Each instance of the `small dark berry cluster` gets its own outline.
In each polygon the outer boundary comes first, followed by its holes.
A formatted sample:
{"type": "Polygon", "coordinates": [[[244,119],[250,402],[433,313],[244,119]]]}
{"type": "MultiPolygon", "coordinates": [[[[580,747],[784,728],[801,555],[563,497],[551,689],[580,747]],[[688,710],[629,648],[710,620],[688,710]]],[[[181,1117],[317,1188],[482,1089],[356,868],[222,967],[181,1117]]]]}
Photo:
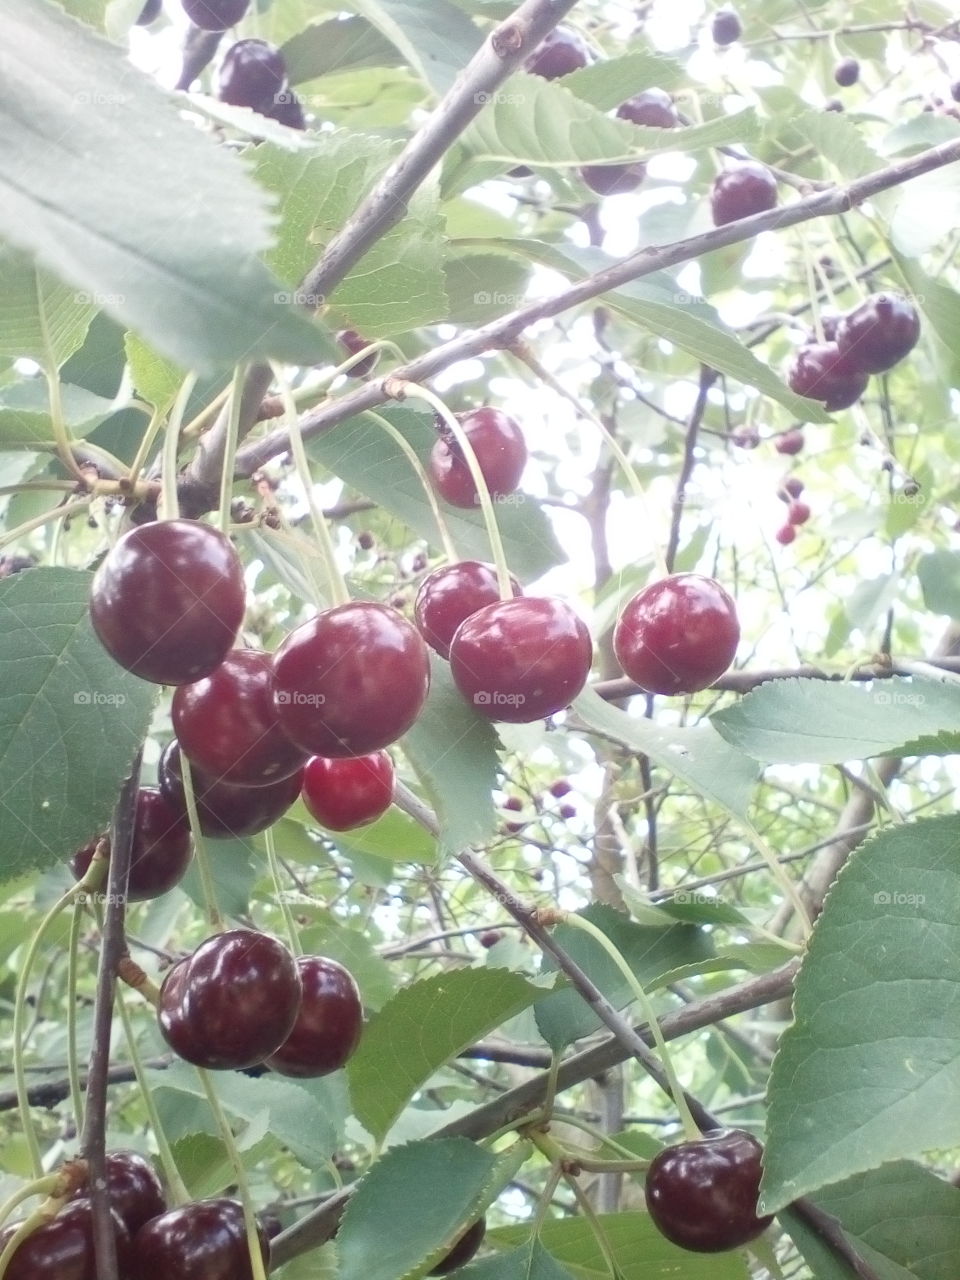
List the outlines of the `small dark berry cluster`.
{"type": "Polygon", "coordinates": [[[795,540],[797,528],[809,520],[811,513],[809,505],[800,499],[805,487],[803,483],[797,476],[787,476],[778,490],[778,497],[787,504],[787,520],[777,531],[775,535],[777,542],[783,546],[789,545],[795,540]]]}

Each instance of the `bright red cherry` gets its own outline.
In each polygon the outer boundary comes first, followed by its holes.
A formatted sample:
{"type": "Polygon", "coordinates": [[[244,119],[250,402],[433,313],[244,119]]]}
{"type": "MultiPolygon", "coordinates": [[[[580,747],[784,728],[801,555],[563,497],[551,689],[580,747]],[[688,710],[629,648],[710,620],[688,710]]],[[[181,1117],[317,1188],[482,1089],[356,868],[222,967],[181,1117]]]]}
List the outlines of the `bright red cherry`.
{"type": "MultiPolygon", "coordinates": [[[[147,1221],[164,1213],[167,1206],[161,1182],[152,1164],[137,1152],[126,1150],[107,1152],[105,1159],[109,1201],[113,1212],[120,1217],[131,1234],[135,1234],[147,1221]]],[[[86,1189],[80,1189],[71,1199],[76,1200],[86,1195],[86,1189]]]]}
{"type": "Polygon", "coordinates": [[[182,0],[183,9],[190,21],[196,26],[209,31],[222,31],[238,23],[246,13],[250,0],[182,0]]]}
{"type": "Polygon", "coordinates": [[[686,573],[672,575],[648,585],[629,601],[616,624],[613,641],[614,651],[626,675],[648,693],[686,695],[707,688],[727,670],[735,656],[740,630],[734,599],[715,580],[698,574],[686,573]]]}
{"type": "MultiPolygon", "coordinates": [[[[96,1275],[91,1203],[86,1197],[69,1201],[52,1220],[39,1227],[18,1246],[5,1272],[5,1280],[95,1280],[96,1275]]],[[[119,1214],[112,1212],[119,1269],[123,1275],[130,1263],[130,1234],[119,1214]]],[[[20,1225],[16,1223],[4,1228],[0,1235],[0,1252],[20,1225]]]]}
{"type": "MultiPolygon", "coordinates": [[[[457,417],[476,456],[480,470],[492,497],[509,495],[516,490],[527,460],[527,449],[521,429],[515,420],[497,409],[484,407],[457,417]]],[[[479,503],[476,486],[458,443],[445,425],[441,425],[438,438],[431,452],[428,469],[435,488],[446,501],[457,507],[475,509],[479,503]]]]}
{"type": "Polygon", "coordinates": [[[850,87],[857,83],[860,73],[860,64],[856,59],[847,57],[841,60],[835,65],[833,73],[835,82],[842,87],[850,87]]]}
{"type": "Polygon", "coordinates": [[[487,1219],[483,1216],[472,1224],[461,1236],[447,1255],[428,1274],[432,1276],[446,1275],[466,1265],[475,1255],[479,1249],[485,1235],[487,1219]]]}
{"type": "MultiPolygon", "coordinates": [[[[227,1199],[214,1199],[190,1203],[154,1219],[140,1229],[133,1241],[134,1265],[134,1280],[253,1280],[242,1206],[239,1202],[227,1199]]],[[[261,1254],[266,1265],[269,1255],[269,1247],[265,1233],[258,1226],[261,1254]]]]}
{"type": "MultiPolygon", "coordinates": [[[[128,902],[151,900],[169,891],[182,879],[191,861],[193,852],[188,823],[179,809],[172,805],[158,789],[142,787],[138,794],[127,893],[128,902]]],[[[77,880],[81,879],[89,867],[97,844],[95,839],[75,853],[71,861],[72,870],[77,880]]]]}
{"type": "Polygon", "coordinates": [[[273,667],[271,655],[256,650],[240,649],[231,651],[220,666],[203,680],[178,687],[172,699],[172,725],[183,752],[194,765],[221,784],[251,787],[264,786],[290,776],[302,768],[307,756],[287,738],[280,725],[273,702],[273,667]]]}
{"type": "Polygon", "coordinates": [[[791,525],[798,526],[805,524],[809,520],[811,513],[811,509],[805,502],[795,500],[790,502],[788,509],[788,521],[791,525]]]}
{"type": "Polygon", "coordinates": [[[920,333],[920,319],[915,307],[905,299],[892,294],[878,294],[870,297],[840,320],[836,330],[836,344],[846,362],[856,371],[869,374],[885,372],[905,357],[917,343],[920,333]]]}
{"type": "MultiPolygon", "coordinates": [[[[258,834],[273,825],[298,798],[302,780],[302,768],[288,777],[266,785],[255,787],[240,787],[216,781],[194,766],[191,772],[201,834],[209,838],[242,838],[258,834]]],[[[158,783],[161,791],[176,811],[185,816],[187,812],[182,779],[182,763],[179,743],[174,738],[163,751],[158,767],[158,783]]]]}
{"type": "Polygon", "coordinates": [[[303,991],[296,963],[287,948],[268,935],[247,929],[233,929],[207,939],[189,956],[170,968],[159,991],[158,1020],[163,1038],[178,1055],[195,1065],[212,1069],[240,1069],[258,1064],[280,1047],[294,1027],[303,991]]]}
{"type": "Polygon", "coordinates": [[[787,523],[779,528],[776,532],[775,537],[777,542],[782,546],[787,546],[793,543],[796,537],[796,529],[793,524],[787,523]]]}
{"type": "Polygon", "coordinates": [[[274,104],[278,95],[284,91],[287,81],[287,70],[285,60],[279,48],[261,39],[245,39],[235,42],[225,53],[219,70],[218,85],[218,98],[227,103],[259,111],[274,104]]]}
{"type": "MultiPolygon", "coordinates": [[[[443,657],[448,658],[452,639],[461,622],[484,606],[495,602],[500,598],[496,570],[494,566],[481,562],[468,560],[440,567],[428,575],[421,583],[414,606],[416,625],[427,644],[443,657]]],[[[511,583],[514,597],[522,595],[522,588],[511,575],[511,583]]]]}
{"type": "Polygon", "coordinates": [[[711,193],[711,205],[714,224],[720,226],[775,208],[778,202],[777,180],[766,166],[748,160],[726,170],[715,178],[711,193]]]}
{"type": "MultiPolygon", "coordinates": [[[[651,88],[622,103],[616,113],[617,118],[625,120],[637,125],[668,129],[676,127],[680,122],[672,100],[669,95],[659,88],[651,88]]],[[[620,194],[633,190],[644,180],[647,172],[645,163],[638,161],[625,165],[593,165],[580,168],[581,177],[592,190],[602,195],[620,194]]]]}
{"type": "Polygon", "coordinates": [[[822,401],[828,411],[835,412],[851,406],[863,395],[868,383],[868,375],[855,368],[844,356],[836,343],[827,342],[820,344],[811,344],[798,349],[787,371],[787,381],[791,390],[798,394],[822,401]]]}
{"type": "Polygon", "coordinates": [[[711,32],[715,44],[722,47],[730,45],[739,39],[742,33],[742,25],[738,13],[731,7],[725,7],[716,11],[712,19],[711,32]]]}
{"type": "Polygon", "coordinates": [[[552,598],[521,597],[489,604],[467,618],[457,630],[450,647],[451,672],[458,689],[479,714],[492,721],[528,723],[561,711],[577,696],[585,684],[592,661],[592,641],[585,625],[565,602],[552,598]]]}
{"type": "MultiPolygon", "coordinates": [[[[336,338],[340,346],[351,356],[356,355],[370,345],[368,340],[361,335],[356,329],[346,329],[338,332],[336,338]]],[[[348,377],[361,378],[369,374],[374,368],[379,360],[380,352],[376,350],[362,360],[354,364],[348,372],[348,377]]]]}
{"type": "Polygon", "coordinates": [[[393,743],[411,727],[420,713],[428,691],[430,671],[427,648],[416,629],[397,611],[376,603],[352,602],[326,610],[288,635],[274,656],[274,702],[283,731],[298,745],[309,752],[330,758],[369,754],[393,743]]]}
{"type": "Polygon", "coordinates": [[[330,830],[345,831],[372,823],[388,810],[393,800],[395,773],[392,760],[384,750],[362,756],[337,759],[314,757],[305,765],[302,787],[302,796],[305,806],[321,825],[330,830]]]}
{"type": "Polygon", "coordinates": [[[186,520],[148,523],[128,530],[105,557],[94,578],[91,593],[91,619],[97,635],[116,662],[139,677],[160,684],[180,685],[203,678],[218,666],[232,646],[244,615],[245,593],[242,564],[228,538],[208,524],[186,520]]]}
{"type": "Polygon", "coordinates": [[[524,67],[527,72],[548,80],[557,79],[584,67],[592,60],[589,50],[577,33],[567,27],[557,27],[552,30],[537,47],[527,60],[524,67]]]}
{"type": "Polygon", "coordinates": [[[805,443],[803,432],[795,428],[783,433],[774,440],[774,448],[780,455],[792,456],[801,452],[805,443]]]}
{"type": "Polygon", "coordinates": [[[756,1213],[761,1173],[762,1146],[749,1133],[735,1130],[721,1130],[659,1151],[647,1170],[645,1193],[648,1212],[661,1233],[676,1245],[695,1252],[716,1252],[737,1248],[758,1237],[773,1219],[769,1217],[759,1218],[756,1213]]]}
{"type": "Polygon", "coordinates": [[[303,993],[294,1027],[280,1048],[266,1059],[266,1066],[283,1075],[302,1078],[322,1076],[342,1068],[356,1049],[362,1030],[362,1003],[358,986],[348,970],[335,961],[321,956],[303,956],[297,962],[303,993]]]}

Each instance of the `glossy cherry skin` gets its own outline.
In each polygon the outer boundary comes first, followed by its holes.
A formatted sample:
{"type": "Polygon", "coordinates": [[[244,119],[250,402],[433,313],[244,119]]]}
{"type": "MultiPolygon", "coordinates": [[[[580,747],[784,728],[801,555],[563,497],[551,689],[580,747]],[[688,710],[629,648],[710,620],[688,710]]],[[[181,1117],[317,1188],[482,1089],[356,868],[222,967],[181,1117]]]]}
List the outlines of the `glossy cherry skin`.
{"type": "MultiPolygon", "coordinates": [[[[302,779],[302,770],[276,782],[257,787],[240,787],[216,781],[202,771],[192,766],[191,773],[201,834],[212,839],[243,838],[257,834],[272,826],[298,798],[302,779]]],[[[182,762],[179,743],[174,738],[163,751],[158,767],[158,783],[161,791],[175,810],[186,817],[187,811],[182,779],[182,762]]]]}
{"type": "Polygon", "coordinates": [[[654,1157],[647,1172],[645,1194],[648,1211],[660,1232],[676,1245],[695,1252],[716,1252],[737,1248],[760,1236],[773,1218],[757,1218],[756,1210],[761,1174],[762,1147],[749,1133],[735,1130],[722,1130],[664,1149],[654,1157]]]}
{"type": "MultiPolygon", "coordinates": [[[[239,1202],[227,1199],[214,1199],[191,1203],[170,1211],[146,1224],[136,1235],[133,1242],[134,1264],[131,1280],[252,1280],[253,1274],[247,1243],[242,1206],[239,1202]]],[[[269,1256],[269,1247],[265,1233],[258,1227],[261,1252],[265,1265],[269,1256]]]]}
{"type": "Polygon", "coordinates": [[[182,0],[183,9],[190,21],[196,26],[209,31],[223,31],[239,22],[244,16],[249,6],[250,0],[182,0]]]}
{"type": "MultiPolygon", "coordinates": [[[[193,853],[189,826],[182,813],[156,788],[141,788],[138,794],[127,893],[128,902],[151,900],[165,894],[179,883],[189,866],[193,853]]],[[[78,881],[85,874],[92,860],[97,841],[93,841],[75,853],[71,861],[72,870],[78,881]]]]}
{"type": "Polygon", "coordinates": [[[648,693],[686,695],[709,687],[732,663],[741,633],[734,600],[716,580],[697,574],[674,574],[648,585],[629,601],[615,626],[613,641],[614,651],[626,675],[648,693]]]}
{"type": "Polygon", "coordinates": [[[850,366],[861,373],[881,373],[891,368],[906,356],[917,343],[920,333],[920,320],[916,308],[907,300],[892,294],[878,294],[870,297],[840,320],[836,330],[836,343],[843,357],[850,366]]]}
{"type": "Polygon", "coordinates": [[[802,431],[794,428],[785,432],[774,440],[774,448],[780,455],[791,456],[796,455],[802,451],[805,441],[802,431]]]}
{"type": "Polygon", "coordinates": [[[280,941],[250,929],[233,929],[209,938],[192,953],[169,970],[160,989],[157,1020],[164,1039],[179,1056],[195,1065],[212,1069],[240,1069],[258,1064],[280,1047],[293,1029],[300,1005],[302,988],[296,961],[280,941]]]}
{"type": "MultiPolygon", "coordinates": [[[[152,1164],[137,1152],[125,1150],[106,1152],[105,1162],[110,1204],[113,1211],[123,1222],[132,1236],[148,1221],[164,1213],[167,1205],[161,1182],[152,1164]]],[[[85,1190],[81,1189],[71,1198],[75,1200],[85,1196],[85,1190]]]]}
{"type": "MultiPolygon", "coordinates": [[[[496,571],[494,566],[478,561],[462,561],[454,564],[442,566],[428,575],[421,584],[414,605],[414,614],[417,627],[427,644],[442,657],[448,658],[451,643],[456,630],[465,619],[486,605],[496,602],[500,597],[496,571]]],[[[511,575],[511,585],[514,597],[522,595],[522,588],[511,575]]]]}
{"type": "Polygon", "coordinates": [[[369,754],[393,743],[413,725],[423,706],[428,691],[430,674],[428,651],[416,628],[394,610],[376,603],[352,602],[326,610],[288,635],[274,656],[274,702],[281,725],[288,737],[309,753],[332,758],[369,754]]]}
{"type": "Polygon", "coordinates": [[[266,1059],[266,1065],[280,1074],[301,1078],[320,1077],[342,1068],[356,1049],[362,1032],[363,1014],[359,988],[348,970],[335,961],[321,956],[304,956],[297,960],[303,993],[294,1028],[278,1050],[266,1059]]]}
{"type": "Polygon", "coordinates": [[[463,1234],[444,1259],[433,1268],[428,1274],[432,1276],[448,1274],[467,1264],[475,1255],[479,1249],[485,1235],[486,1227],[486,1220],[484,1215],[471,1225],[463,1234]]]}
{"type": "MultiPolygon", "coordinates": [[[[617,109],[616,117],[637,125],[667,129],[676,127],[680,121],[670,95],[657,88],[651,88],[626,101],[617,109]]],[[[621,194],[635,189],[643,180],[646,175],[646,166],[642,161],[624,165],[593,165],[580,168],[581,176],[590,188],[601,195],[621,194]]]]}
{"type": "MultiPolygon", "coordinates": [[[[86,1197],[69,1201],[54,1219],[40,1227],[19,1245],[10,1262],[5,1274],[6,1280],[95,1280],[96,1274],[91,1205],[86,1197]]],[[[119,1270],[124,1275],[130,1263],[130,1234],[121,1218],[114,1211],[113,1218],[119,1270]]],[[[20,1223],[14,1223],[0,1231],[0,1250],[4,1248],[20,1223]]]]}
{"type": "Polygon", "coordinates": [[[827,342],[800,347],[787,370],[787,381],[790,389],[798,394],[822,401],[828,411],[835,412],[851,406],[864,394],[868,383],[868,375],[855,368],[843,355],[836,343],[827,342]]]}
{"type": "Polygon", "coordinates": [[[743,162],[736,167],[727,169],[715,178],[711,193],[711,205],[713,220],[716,226],[724,225],[777,207],[778,195],[776,178],[766,166],[755,162],[743,162]]]}
{"type": "Polygon", "coordinates": [[[528,723],[559,712],[577,696],[585,684],[592,661],[592,642],[585,624],[564,601],[555,598],[523,597],[489,604],[466,619],[457,630],[450,648],[451,673],[460,692],[479,714],[492,721],[528,723]]]}
{"type": "Polygon", "coordinates": [[[152,24],[160,14],[162,10],[162,0],[147,0],[139,16],[135,21],[135,25],[144,26],[152,24]]]}
{"type": "Polygon", "coordinates": [[[841,60],[835,65],[833,74],[835,82],[842,87],[851,87],[858,81],[860,72],[860,64],[855,58],[846,58],[841,60]]]}
{"type": "Polygon", "coordinates": [[[259,39],[245,39],[236,42],[226,51],[219,70],[218,83],[218,98],[227,103],[259,111],[273,104],[286,85],[287,70],[284,58],[278,47],[259,39]]]}
{"type": "Polygon", "coordinates": [[[558,79],[586,66],[592,59],[587,47],[576,32],[566,27],[557,27],[552,30],[537,47],[527,60],[524,67],[527,72],[548,80],[558,79]]]}
{"type": "Polygon", "coordinates": [[[344,831],[373,823],[390,808],[393,800],[395,777],[393,762],[384,750],[362,756],[337,759],[314,757],[307,762],[304,770],[301,796],[307,809],[320,824],[329,830],[344,831]]]}
{"type": "MultiPolygon", "coordinates": [[[[484,407],[457,417],[474,452],[490,493],[494,497],[508,495],[516,490],[527,460],[527,448],[519,424],[506,414],[494,408],[484,407]]],[[[477,490],[459,445],[446,428],[442,427],[429,459],[429,473],[436,489],[445,500],[455,507],[474,509],[480,504],[477,490]]]]}
{"type": "Polygon", "coordinates": [[[714,43],[721,47],[729,45],[739,39],[742,33],[742,26],[739,16],[735,10],[729,7],[724,7],[714,14],[711,27],[711,32],[714,43]]]}
{"type": "Polygon", "coordinates": [[[176,689],[172,702],[172,723],[177,738],[188,759],[207,776],[234,786],[261,787],[289,777],[302,768],[307,756],[287,738],[281,727],[273,703],[273,667],[271,655],[256,650],[238,649],[231,651],[210,677],[176,689]]]}
{"type": "MultiPolygon", "coordinates": [[[[356,355],[370,344],[357,330],[351,329],[338,331],[336,336],[338,344],[351,356],[356,355]]],[[[347,376],[358,378],[368,375],[376,365],[379,359],[380,351],[375,351],[352,366],[347,372],[347,376]]]]}
{"type": "Polygon", "coordinates": [[[114,660],[137,676],[154,683],[178,685],[204,678],[220,664],[233,644],[244,615],[245,595],[242,565],[230,541],[214,527],[187,519],[139,525],[124,534],[106,556],[95,575],[91,591],[91,620],[99,638],[114,660]]]}

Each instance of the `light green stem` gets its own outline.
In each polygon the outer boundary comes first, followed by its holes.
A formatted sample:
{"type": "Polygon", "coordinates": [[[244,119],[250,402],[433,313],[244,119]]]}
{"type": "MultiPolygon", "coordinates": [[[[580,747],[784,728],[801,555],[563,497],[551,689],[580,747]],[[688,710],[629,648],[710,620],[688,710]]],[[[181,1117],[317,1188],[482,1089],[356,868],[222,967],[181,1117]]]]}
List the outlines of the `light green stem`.
{"type": "Polygon", "coordinates": [[[171,520],[179,517],[179,501],[177,485],[179,435],[185,411],[196,382],[196,374],[188,374],[181,385],[167,422],[162,456],[161,493],[157,511],[161,519],[171,520]]]}
{"type": "Polygon", "coordinates": [[[451,563],[456,563],[459,557],[440,507],[434,488],[416,452],[402,434],[383,416],[371,410],[364,415],[375,421],[394,441],[404,454],[421,483],[427,500],[435,519],[446,559],[451,563]]]}
{"type": "Polygon", "coordinates": [[[229,408],[222,466],[219,511],[220,528],[225,534],[229,533],[234,461],[237,449],[242,391],[246,370],[246,365],[238,365],[235,369],[230,389],[229,408]]]}
{"type": "Polygon", "coordinates": [[[295,919],[286,896],[280,867],[276,852],[272,827],[268,828],[264,833],[265,848],[278,902],[283,915],[292,953],[296,956],[303,955],[303,948],[300,941],[295,919]]]}
{"type": "Polygon", "coordinates": [[[71,1098],[76,1132],[82,1133],[84,1125],[84,1103],[80,1080],[79,1058],[77,1044],[77,1021],[75,1012],[77,1007],[78,955],[80,928],[84,914],[81,902],[74,902],[68,948],[67,1031],[67,1056],[71,1098]]]}
{"type": "Polygon", "coordinates": [[[215,885],[199,821],[190,763],[181,748],[180,756],[181,774],[185,801],[194,848],[194,855],[201,884],[201,888],[210,924],[217,931],[223,931],[224,921],[217,901],[215,885]]]}

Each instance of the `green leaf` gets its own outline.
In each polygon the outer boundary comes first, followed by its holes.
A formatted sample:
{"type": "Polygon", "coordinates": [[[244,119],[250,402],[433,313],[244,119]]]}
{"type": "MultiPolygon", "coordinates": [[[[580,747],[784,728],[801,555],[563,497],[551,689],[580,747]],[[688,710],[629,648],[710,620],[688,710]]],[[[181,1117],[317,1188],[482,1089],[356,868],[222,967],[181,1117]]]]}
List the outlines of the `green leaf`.
{"type": "Polygon", "coordinates": [[[891,241],[895,249],[907,258],[919,257],[947,239],[960,221],[960,179],[955,171],[957,166],[952,164],[918,176],[885,194],[878,203],[888,211],[891,241]]]}
{"type": "MultiPolygon", "coordinates": [[[[254,861],[258,856],[253,845],[248,841],[237,839],[207,839],[203,842],[219,908],[228,916],[240,916],[249,910],[251,892],[258,876],[258,870],[254,861]]],[[[179,886],[190,898],[198,908],[205,909],[206,900],[197,864],[195,859],[189,867],[179,886]]]]}
{"type": "Polygon", "coordinates": [[[882,166],[881,158],[863,141],[863,129],[842,113],[819,110],[808,110],[789,118],[789,128],[803,139],[821,159],[827,162],[842,179],[849,180],[874,171],[882,166]]]}
{"type": "Polygon", "coordinates": [[[350,0],[347,6],[360,14],[399,50],[404,59],[427,85],[438,95],[445,93],[481,44],[482,36],[478,28],[447,0],[350,0]]]}
{"type": "Polygon", "coordinates": [[[306,954],[323,955],[344,965],[350,972],[360,988],[364,1005],[368,1010],[377,1011],[393,996],[396,986],[390,966],[376,953],[367,937],[357,929],[344,927],[332,917],[300,931],[301,940],[306,954]]]}
{"type": "Polygon", "coordinates": [[[714,714],[710,720],[729,743],[756,759],[771,763],[836,763],[882,755],[951,754],[960,749],[960,685],[923,677],[895,677],[869,685],[836,683],[810,678],[795,678],[768,682],[745,696],[739,703],[714,714]]]}
{"type": "MultiPolygon", "coordinates": [[[[174,1159],[192,1197],[198,1199],[217,1196],[236,1184],[236,1171],[231,1157],[220,1138],[208,1133],[193,1133],[179,1139],[173,1146],[174,1159]]],[[[244,1166],[249,1169],[265,1156],[273,1144],[269,1138],[265,1138],[265,1127],[270,1112],[263,1112],[237,1140],[244,1166]]]]}
{"type": "Polygon", "coordinates": [[[544,995],[543,990],[509,970],[484,968],[454,971],[417,982],[399,991],[367,1025],[359,1047],[346,1068],[356,1116],[368,1131],[381,1140],[411,1098],[446,1061],[544,995]]]}
{"type": "Polygon", "coordinates": [[[357,67],[398,65],[401,61],[397,48],[364,19],[356,16],[347,16],[320,22],[312,22],[281,47],[287,69],[289,84],[297,85],[319,77],[357,67]]]}
{"type": "Polygon", "coordinates": [[[942,280],[935,280],[925,272],[916,261],[905,256],[895,254],[894,258],[906,284],[930,329],[938,341],[934,343],[951,386],[960,387],[960,357],[957,350],[957,335],[960,331],[960,294],[942,280]]]}
{"type": "Polygon", "coordinates": [[[525,300],[530,268],[501,254],[490,253],[456,256],[448,259],[445,271],[445,284],[449,302],[447,319],[451,324],[480,325],[522,305],[525,300]]]}
{"type": "MultiPolygon", "coordinates": [[[[49,406],[48,388],[45,379],[37,378],[32,380],[14,384],[0,391],[0,448],[11,449],[52,450],[55,446],[55,436],[49,406]]],[[[90,433],[114,411],[114,403],[79,387],[64,383],[61,387],[61,415],[70,437],[81,438],[90,433]]]]}
{"type": "MultiPolygon", "coordinates": [[[[86,334],[97,308],[90,296],[63,283],[38,268],[30,256],[8,246],[0,246],[0,356],[12,359],[23,357],[31,358],[48,371],[56,370],[83,345],[86,334]]],[[[2,91],[0,91],[0,111],[2,111],[2,91]]]]}
{"type": "Polygon", "coordinates": [[[893,1160],[960,1143],[960,1112],[952,1102],[960,1090],[960,1022],[953,1014],[960,1005],[960,920],[955,909],[960,899],[960,868],[956,855],[960,834],[960,817],[944,816],[887,829],[855,850],[830,892],[814,930],[794,993],[794,1024],[784,1033],[770,1078],[763,1203],[767,1212],[818,1188],[893,1160]]]}
{"type": "Polygon", "coordinates": [[[174,99],[132,65],[124,53],[43,0],[7,0],[4,10],[5,73],[0,84],[0,234],[181,365],[206,371],[260,355],[309,364],[318,358],[318,333],[303,312],[278,303],[276,282],[255,255],[270,242],[270,215],[265,195],[248,178],[239,159],[180,117],[174,99]],[[96,157],[97,179],[91,180],[90,157],[96,157]]]}
{"type": "Polygon", "coordinates": [[[640,51],[598,61],[563,77],[563,88],[601,111],[612,111],[627,99],[646,89],[653,87],[670,90],[683,84],[685,75],[683,68],[675,60],[640,51]]]}
{"type": "Polygon", "coordinates": [[[436,840],[410,817],[393,806],[383,817],[370,825],[342,833],[329,833],[329,838],[335,842],[339,848],[402,863],[435,864],[440,856],[436,840]]]}
{"type": "Polygon", "coordinates": [[[184,372],[177,365],[161,356],[135,334],[127,333],[124,340],[126,355],[134,386],[141,397],[161,412],[166,412],[173,403],[184,380],[184,372]]]}
{"type": "Polygon", "coordinates": [[[462,1280],[573,1280],[572,1274],[559,1264],[543,1247],[538,1238],[534,1238],[519,1248],[473,1264],[460,1272],[462,1280]]]}
{"type": "Polygon", "coordinates": [[[108,826],[121,785],[148,726],[157,689],[124,671],[109,657],[90,627],[88,607],[91,574],[59,568],[40,568],[0,581],[0,688],[4,689],[0,722],[0,878],[8,878],[34,867],[47,867],[61,861],[108,826]]]}
{"type": "MultiPolygon", "coordinates": [[[[667,929],[636,924],[626,915],[602,904],[594,904],[577,913],[598,927],[609,937],[647,992],[660,985],[664,975],[682,967],[699,965],[713,956],[713,947],[706,934],[693,926],[675,923],[667,929]]],[[[634,994],[618,966],[596,940],[574,926],[560,924],[553,931],[556,941],[601,990],[614,1007],[621,1009],[635,1002],[634,994]]],[[[579,993],[570,987],[545,995],[537,1004],[535,1014],[539,1030],[549,1045],[557,1050],[596,1031],[604,1025],[579,993]]],[[[548,956],[544,962],[544,972],[553,971],[554,963],[548,956]]]]}
{"type": "Polygon", "coordinates": [[[939,549],[921,557],[917,564],[917,570],[926,608],[935,613],[944,614],[952,618],[960,618],[960,554],[944,549],[939,549]]]}

